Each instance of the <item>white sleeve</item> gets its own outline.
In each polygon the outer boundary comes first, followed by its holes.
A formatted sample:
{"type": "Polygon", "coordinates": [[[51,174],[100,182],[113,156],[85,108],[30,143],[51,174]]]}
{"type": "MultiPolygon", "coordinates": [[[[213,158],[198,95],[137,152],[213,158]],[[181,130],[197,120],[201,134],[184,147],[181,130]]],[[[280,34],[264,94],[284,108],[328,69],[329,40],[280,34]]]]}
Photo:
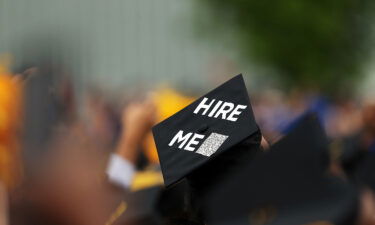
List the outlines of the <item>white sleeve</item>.
{"type": "Polygon", "coordinates": [[[123,188],[128,189],[130,186],[132,182],[135,172],[135,168],[133,164],[127,160],[117,154],[112,154],[110,157],[109,164],[107,168],[107,173],[109,180],[115,184],[120,186],[123,188]]]}

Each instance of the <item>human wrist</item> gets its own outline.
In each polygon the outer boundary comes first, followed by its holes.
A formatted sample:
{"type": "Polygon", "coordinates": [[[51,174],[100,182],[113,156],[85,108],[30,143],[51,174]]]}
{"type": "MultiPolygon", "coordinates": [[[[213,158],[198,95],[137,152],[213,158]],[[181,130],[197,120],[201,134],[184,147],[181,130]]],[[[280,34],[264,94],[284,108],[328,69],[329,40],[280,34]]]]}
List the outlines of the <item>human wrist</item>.
{"type": "Polygon", "coordinates": [[[127,137],[124,137],[119,143],[117,148],[116,151],[117,154],[127,160],[133,163],[135,163],[137,155],[136,154],[139,143],[127,137]]]}

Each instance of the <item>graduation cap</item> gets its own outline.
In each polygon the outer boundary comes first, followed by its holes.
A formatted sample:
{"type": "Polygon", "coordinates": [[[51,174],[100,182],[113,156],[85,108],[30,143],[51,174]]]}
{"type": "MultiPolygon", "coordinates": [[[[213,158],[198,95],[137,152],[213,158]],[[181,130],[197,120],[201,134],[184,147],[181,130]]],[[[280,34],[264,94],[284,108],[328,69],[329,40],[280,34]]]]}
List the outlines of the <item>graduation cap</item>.
{"type": "MultiPolygon", "coordinates": [[[[254,143],[259,146],[261,138],[258,127],[255,121],[247,91],[244,82],[242,75],[240,74],[203,96],[172,116],[153,127],[153,133],[158,152],[165,185],[169,186],[175,183],[206,165],[212,164],[213,161],[228,152],[233,152],[235,146],[257,133],[258,135],[254,143]]],[[[215,169],[221,169],[217,165],[215,169]]]]}
{"type": "Polygon", "coordinates": [[[205,217],[208,225],[217,224],[283,225],[320,224],[352,224],[357,210],[357,192],[355,188],[337,178],[329,176],[323,171],[325,167],[322,163],[322,154],[327,148],[327,140],[321,127],[313,115],[307,115],[290,133],[277,143],[273,145],[269,151],[258,156],[241,171],[228,178],[220,186],[213,189],[207,195],[205,201],[205,217]]]}
{"type": "Polygon", "coordinates": [[[322,172],[326,172],[328,168],[330,162],[329,141],[325,131],[316,113],[311,112],[307,112],[300,117],[298,122],[294,124],[293,129],[282,139],[279,142],[272,146],[274,150],[274,148],[282,148],[285,156],[288,156],[292,161],[294,157],[300,162],[302,162],[301,166],[306,165],[310,165],[313,170],[322,172]]]}

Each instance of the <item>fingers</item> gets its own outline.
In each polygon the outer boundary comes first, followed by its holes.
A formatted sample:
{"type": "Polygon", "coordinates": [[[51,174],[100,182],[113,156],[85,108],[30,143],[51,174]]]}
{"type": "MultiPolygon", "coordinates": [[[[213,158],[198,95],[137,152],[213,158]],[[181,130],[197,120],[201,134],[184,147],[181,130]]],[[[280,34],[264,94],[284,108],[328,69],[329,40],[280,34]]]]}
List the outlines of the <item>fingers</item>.
{"type": "Polygon", "coordinates": [[[136,158],[137,154],[138,146],[140,146],[146,135],[150,131],[156,120],[156,107],[154,103],[153,98],[147,96],[143,101],[133,102],[128,105],[125,109],[123,113],[123,125],[125,129],[118,146],[117,150],[118,154],[122,156],[128,160],[134,162],[136,158]]]}
{"type": "Polygon", "coordinates": [[[135,102],[130,103],[126,108],[124,111],[123,117],[126,126],[126,123],[133,123],[131,122],[136,121],[139,123],[145,123],[150,122],[152,125],[155,121],[156,115],[156,106],[152,98],[151,97],[147,97],[147,98],[141,101],[135,102]]]}

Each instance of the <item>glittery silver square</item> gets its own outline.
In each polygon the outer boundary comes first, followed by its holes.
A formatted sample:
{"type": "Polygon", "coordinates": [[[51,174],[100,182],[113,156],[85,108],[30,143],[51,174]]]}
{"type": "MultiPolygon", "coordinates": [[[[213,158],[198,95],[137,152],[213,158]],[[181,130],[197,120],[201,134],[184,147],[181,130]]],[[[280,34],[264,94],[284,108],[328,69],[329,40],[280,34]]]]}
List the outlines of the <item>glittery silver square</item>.
{"type": "Polygon", "coordinates": [[[212,133],[202,144],[196,152],[205,156],[210,156],[216,152],[228,137],[228,136],[216,133],[212,133]]]}

